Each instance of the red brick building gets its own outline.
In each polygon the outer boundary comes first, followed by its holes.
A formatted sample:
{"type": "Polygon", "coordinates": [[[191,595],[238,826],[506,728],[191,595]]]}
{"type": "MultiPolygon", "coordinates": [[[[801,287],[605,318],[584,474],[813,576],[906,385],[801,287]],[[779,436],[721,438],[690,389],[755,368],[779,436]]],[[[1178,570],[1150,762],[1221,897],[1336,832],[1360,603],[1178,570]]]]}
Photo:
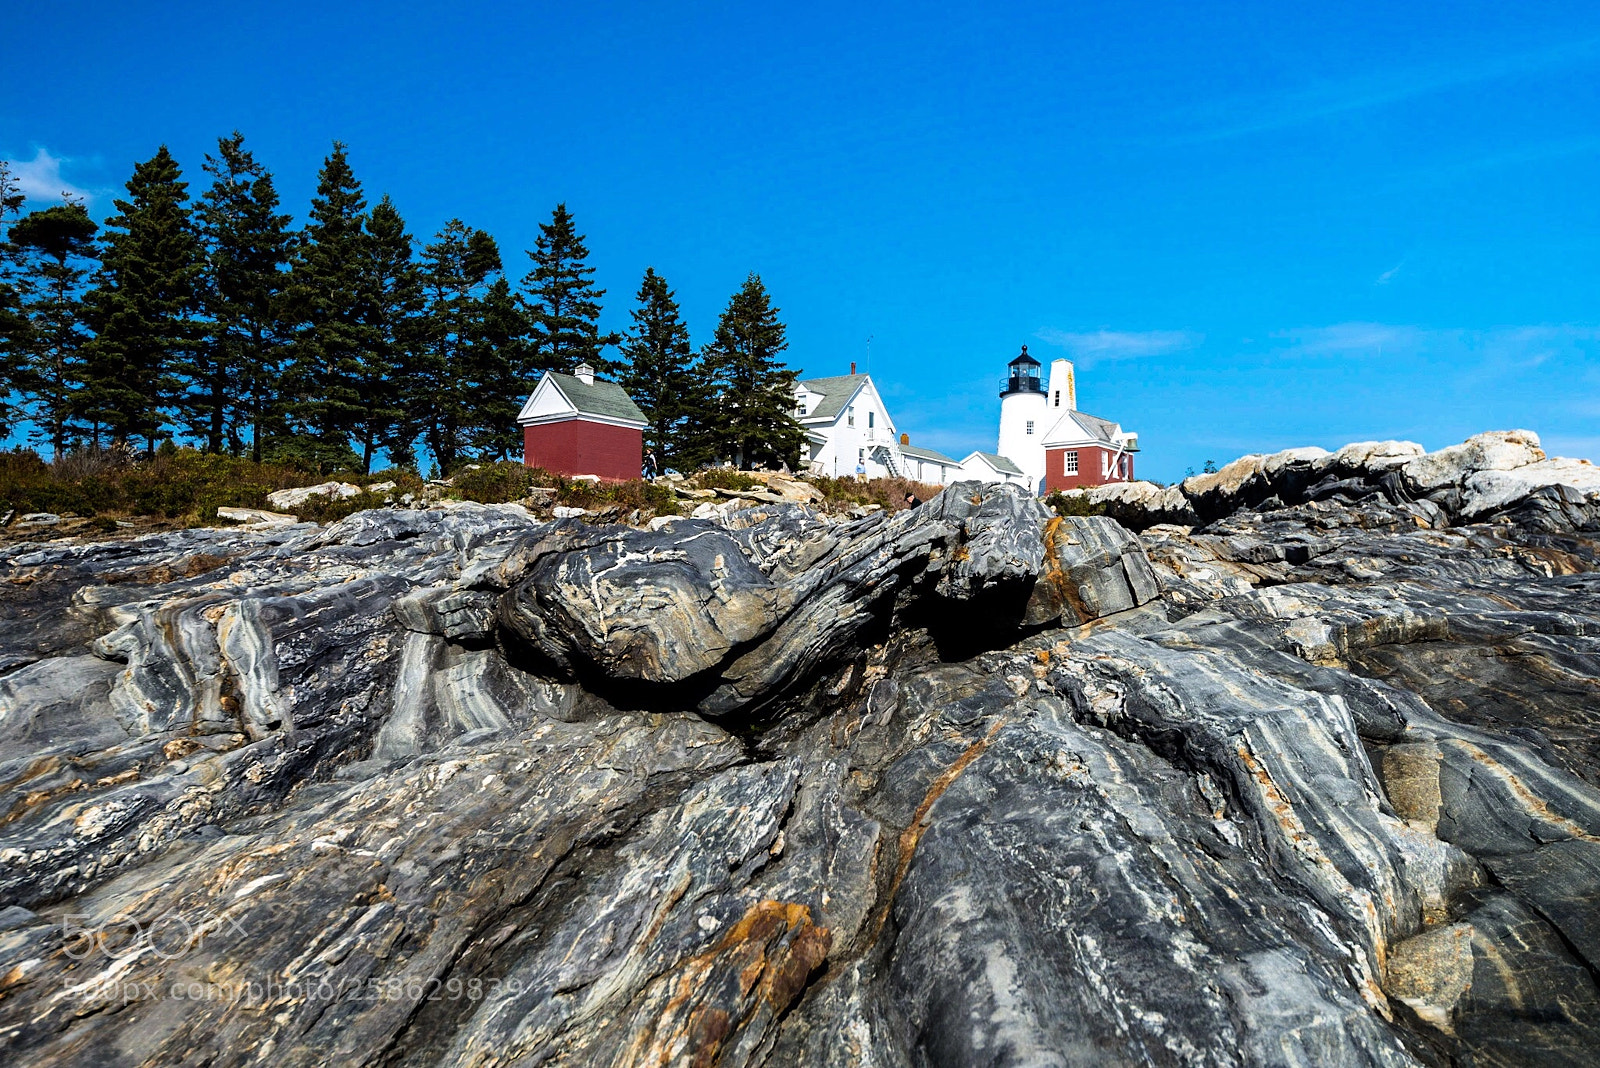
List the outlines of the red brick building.
{"type": "Polygon", "coordinates": [[[594,475],[611,481],[640,478],[643,452],[642,432],[649,422],[619,384],[596,377],[593,367],[581,363],[572,374],[546,371],[520,412],[517,422],[524,428],[525,466],[542,468],[563,475],[594,475]]]}
{"type": "Polygon", "coordinates": [[[1046,437],[1044,444],[1046,460],[1044,492],[1081,488],[1134,480],[1134,457],[1138,450],[1137,436],[1123,432],[1121,425],[1069,408],[1046,437]]]}

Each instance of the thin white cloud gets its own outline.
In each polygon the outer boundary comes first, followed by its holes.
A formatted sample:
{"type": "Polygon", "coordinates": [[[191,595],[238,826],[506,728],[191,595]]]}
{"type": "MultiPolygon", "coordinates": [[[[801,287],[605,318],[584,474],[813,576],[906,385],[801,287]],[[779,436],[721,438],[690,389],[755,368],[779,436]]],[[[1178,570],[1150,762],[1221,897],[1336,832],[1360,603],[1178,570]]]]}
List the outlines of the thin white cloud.
{"type": "Polygon", "coordinates": [[[1396,277],[1406,261],[1402,260],[1391,268],[1381,273],[1376,279],[1374,284],[1379,286],[1386,285],[1396,277]]]}
{"type": "Polygon", "coordinates": [[[6,160],[22,192],[30,201],[62,201],[64,194],[87,201],[94,199],[93,193],[66,180],[61,173],[62,164],[72,162],[69,157],[57,157],[41,147],[36,149],[33,160],[6,160]]]}
{"type": "Polygon", "coordinates": [[[1047,343],[1064,349],[1075,359],[1086,363],[1166,355],[1195,347],[1203,340],[1203,335],[1189,331],[1167,330],[1134,332],[1103,330],[1088,332],[1072,332],[1046,328],[1039,331],[1036,336],[1047,343]]]}
{"type": "Polygon", "coordinates": [[[1326,326],[1274,332],[1271,336],[1275,339],[1287,343],[1285,348],[1293,353],[1313,356],[1328,355],[1373,356],[1416,350],[1427,337],[1428,332],[1416,327],[1364,322],[1348,322],[1326,326]]]}
{"type": "Polygon", "coordinates": [[[1509,56],[1494,57],[1476,62],[1379,72],[1349,79],[1316,83],[1271,96],[1210,102],[1203,113],[1190,113],[1198,128],[1180,139],[1181,143],[1221,140],[1292,127],[1355,111],[1384,106],[1462,86],[1558,68],[1592,63],[1600,54],[1600,38],[1590,38],[1509,56]]]}
{"type": "Polygon", "coordinates": [[[1463,382],[1536,368],[1551,359],[1592,348],[1600,339],[1600,328],[1581,324],[1545,324],[1484,329],[1436,328],[1365,322],[1349,322],[1273,333],[1280,356],[1364,358],[1397,358],[1426,357],[1453,360],[1463,382]]]}

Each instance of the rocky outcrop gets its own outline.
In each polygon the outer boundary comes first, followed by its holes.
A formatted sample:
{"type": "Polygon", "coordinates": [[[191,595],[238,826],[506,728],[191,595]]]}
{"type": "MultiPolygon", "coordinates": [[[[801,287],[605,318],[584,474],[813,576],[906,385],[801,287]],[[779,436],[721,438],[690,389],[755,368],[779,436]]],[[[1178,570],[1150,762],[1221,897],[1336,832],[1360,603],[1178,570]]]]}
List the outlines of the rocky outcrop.
{"type": "MultiPolygon", "coordinates": [[[[1327,500],[1354,503],[1373,498],[1408,508],[1421,523],[1437,526],[1488,519],[1531,501],[1534,509],[1581,510],[1576,524],[1591,530],[1600,519],[1600,470],[1588,461],[1547,457],[1533,432],[1519,430],[1482,433],[1461,444],[1428,453],[1415,443],[1388,441],[1351,444],[1333,453],[1315,447],[1242,457],[1216,472],[1192,476],[1176,486],[1163,487],[1148,483],[1122,483],[1073,492],[1138,531],[1157,524],[1195,525],[1220,519],[1242,508],[1269,510],[1327,500]]],[[[1572,525],[1569,514],[1556,525],[1572,525]]]]}
{"type": "Polygon", "coordinates": [[[960,484],[912,510],[838,518],[787,501],[633,528],[539,521],[516,505],[365,511],[329,526],[282,524],[0,549],[0,1050],[9,1063],[45,1064],[847,1065],[1584,1063],[1600,1038],[1600,729],[1600,591],[1593,506],[1578,469],[1513,434],[1444,456],[1393,443],[1250,458],[1178,490],[1121,491],[1140,538],[1108,516],[1059,518],[1013,488],[960,484]]]}

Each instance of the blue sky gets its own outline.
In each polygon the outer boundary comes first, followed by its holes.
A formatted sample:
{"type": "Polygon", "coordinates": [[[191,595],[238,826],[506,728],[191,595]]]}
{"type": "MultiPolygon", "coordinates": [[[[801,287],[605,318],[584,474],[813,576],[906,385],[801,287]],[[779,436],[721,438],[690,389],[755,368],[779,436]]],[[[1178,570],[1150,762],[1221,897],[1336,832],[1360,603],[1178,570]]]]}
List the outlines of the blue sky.
{"type": "Polygon", "coordinates": [[[791,364],[817,375],[868,365],[912,441],[959,455],[995,445],[998,373],[1018,348],[1079,359],[1080,405],[1142,434],[1141,473],[1161,480],[1251,451],[1399,436],[1436,448],[1487,428],[1531,427],[1553,452],[1600,458],[1600,6],[1583,3],[1239,4],[960,5],[348,4],[280,2],[221,17],[213,4],[26,5],[9,13],[0,55],[0,156],[16,160],[42,197],[66,186],[85,192],[99,215],[137,161],[167,142],[199,186],[202,155],[234,127],[275,172],[289,208],[302,213],[330,140],[344,139],[371,199],[389,191],[419,238],[456,216],[496,235],[517,278],[538,226],[559,199],[574,210],[608,294],[604,320],[622,329],[640,274],[652,265],[677,289],[697,343],[748,270],[761,272],[789,324],[791,364]]]}

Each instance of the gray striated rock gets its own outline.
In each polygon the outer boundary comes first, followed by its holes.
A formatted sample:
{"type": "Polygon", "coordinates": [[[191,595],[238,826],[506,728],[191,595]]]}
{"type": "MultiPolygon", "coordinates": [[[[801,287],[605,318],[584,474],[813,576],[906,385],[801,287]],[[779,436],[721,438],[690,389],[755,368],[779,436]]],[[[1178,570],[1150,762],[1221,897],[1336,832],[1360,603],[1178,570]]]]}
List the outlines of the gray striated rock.
{"type": "MultiPolygon", "coordinates": [[[[1225,518],[1242,509],[1271,510],[1323,500],[1351,503],[1374,500],[1408,507],[1419,523],[1436,527],[1488,519],[1542,500],[1565,513],[1553,523],[1558,528],[1592,528],[1600,519],[1600,469],[1586,460],[1546,457],[1532,431],[1491,431],[1429,454],[1413,442],[1368,442],[1349,445],[1332,454],[1314,447],[1242,457],[1214,473],[1193,476],[1177,486],[1162,487],[1149,483],[1120,483],[1073,492],[1136,531],[1160,524],[1200,525],[1225,518]]],[[[1530,516],[1521,516],[1519,526],[1530,526],[1530,516]]]]}
{"type": "Polygon", "coordinates": [[[1600,728],[1600,511],[1567,461],[1505,459],[1537,445],[1501,436],[1434,460],[1402,442],[1251,457],[1189,486],[1120,498],[1147,519],[1192,512],[1184,525],[1057,516],[1013,488],[958,484],[916,510],[833,519],[794,503],[737,504],[647,530],[536,520],[516,505],[363,512],[331,525],[184,532],[95,545],[0,549],[0,1057],[26,1064],[941,1065],[1585,1063],[1600,1042],[1600,728]]]}

